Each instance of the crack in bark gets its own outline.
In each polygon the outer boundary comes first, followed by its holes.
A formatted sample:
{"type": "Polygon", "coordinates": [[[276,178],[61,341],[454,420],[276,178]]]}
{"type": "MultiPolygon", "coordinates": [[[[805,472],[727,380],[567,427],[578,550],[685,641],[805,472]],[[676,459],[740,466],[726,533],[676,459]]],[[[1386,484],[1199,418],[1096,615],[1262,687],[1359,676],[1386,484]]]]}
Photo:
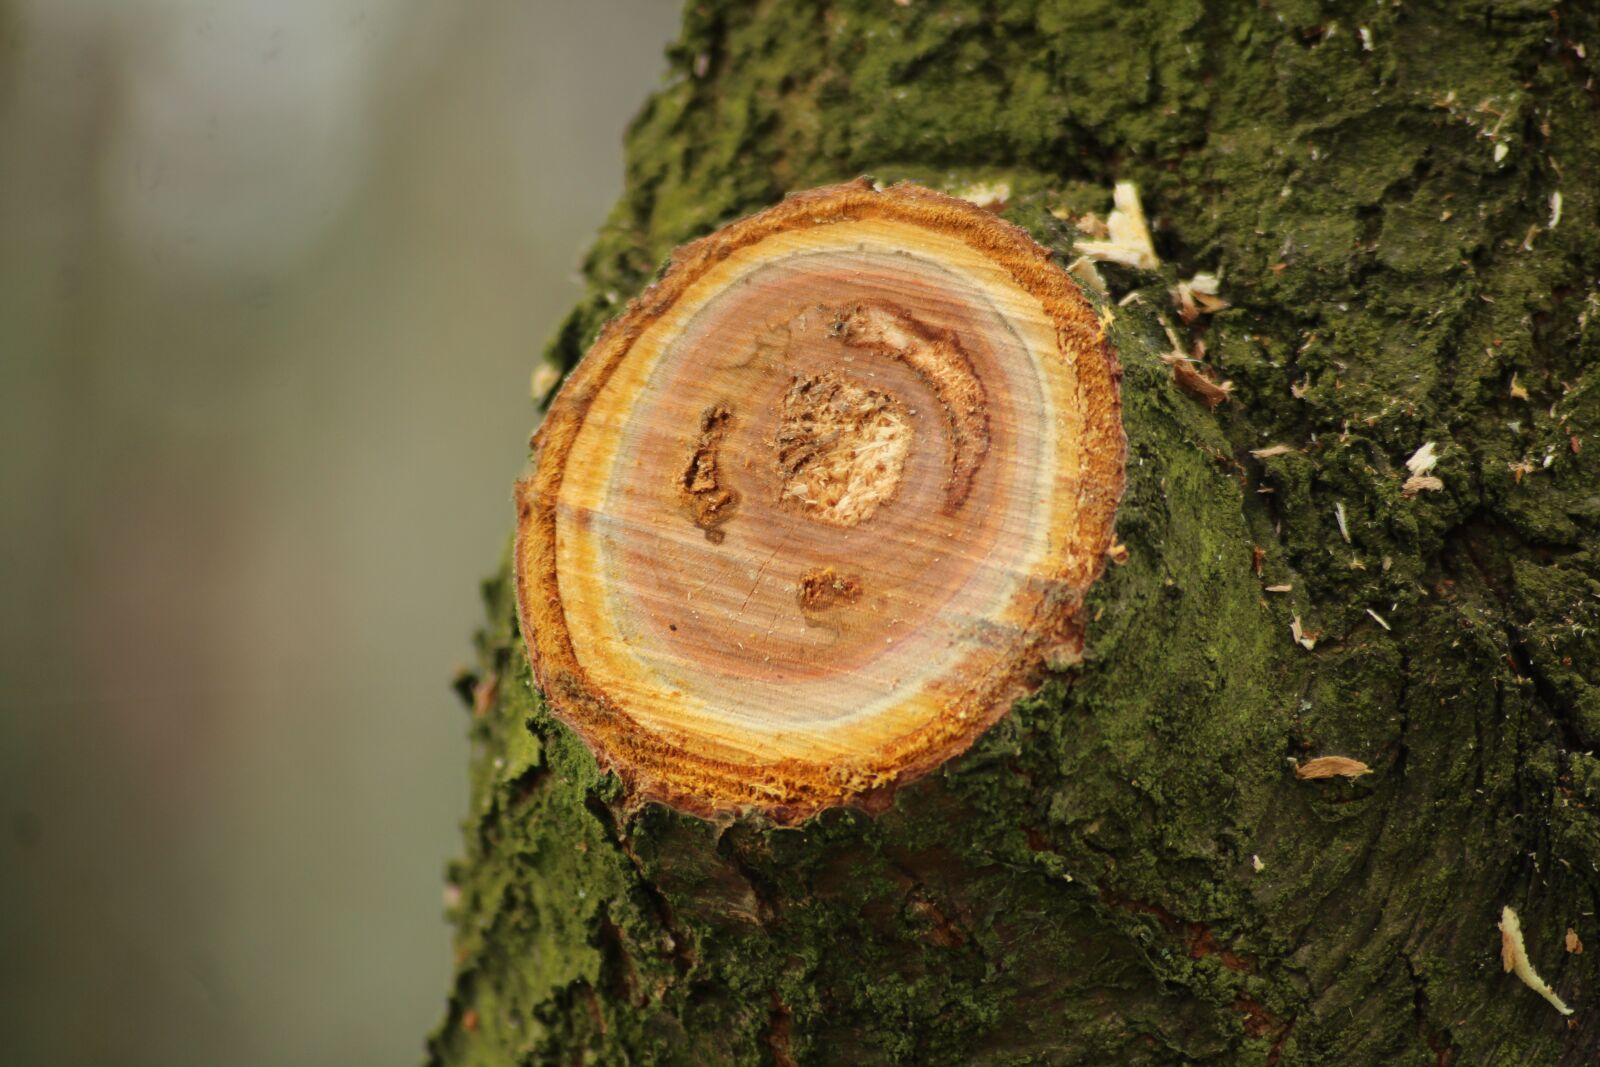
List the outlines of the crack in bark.
{"type": "Polygon", "coordinates": [[[1428,1005],[1424,982],[1418,973],[1412,956],[1407,952],[1402,952],[1401,958],[1406,967],[1413,988],[1413,1012],[1417,1023],[1419,1035],[1436,1057],[1436,1067],[1450,1067],[1455,1053],[1448,1028],[1435,1027],[1429,1022],[1427,1009],[1428,1005]]]}
{"type": "Polygon", "coordinates": [[[767,1025],[763,1035],[763,1040],[772,1058],[771,1067],[799,1067],[791,1053],[791,1034],[793,1018],[791,1013],[775,989],[771,994],[770,1007],[767,1025]]]}
{"type": "Polygon", "coordinates": [[[601,823],[610,841],[632,864],[637,879],[636,886],[649,904],[666,942],[666,955],[680,978],[686,977],[698,962],[691,936],[677,924],[673,909],[665,894],[650,878],[643,862],[630,845],[612,809],[600,798],[591,793],[585,799],[585,806],[601,823]]]}

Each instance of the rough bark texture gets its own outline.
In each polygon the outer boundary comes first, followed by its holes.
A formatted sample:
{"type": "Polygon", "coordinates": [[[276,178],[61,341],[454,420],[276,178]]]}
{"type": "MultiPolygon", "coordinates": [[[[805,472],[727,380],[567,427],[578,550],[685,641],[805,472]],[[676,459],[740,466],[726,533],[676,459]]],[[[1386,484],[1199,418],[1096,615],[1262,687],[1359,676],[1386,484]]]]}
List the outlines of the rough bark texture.
{"type": "Polygon", "coordinates": [[[1568,951],[1565,930],[1600,944],[1600,473],[1600,22],[1594,4],[1020,3],[931,0],[810,3],[691,2],[671,84],[651,101],[630,134],[628,190],[587,265],[591,294],[561,330],[549,357],[567,367],[674,246],[797,189],[866,174],[954,188],[979,180],[1010,184],[1008,217],[1065,254],[1075,236],[1049,209],[1105,212],[1113,179],[1137,180],[1157,227],[1158,273],[1109,270],[1115,293],[1142,293],[1115,313],[1130,466],[1117,528],[1130,556],[1091,592],[1088,653],[946,767],[904,790],[882,817],[835,810],[789,830],[746,818],[715,825],[656,806],[627,816],[621,791],[532,691],[505,572],[488,584],[466,854],[449,875],[459,966],[451,1007],[430,1044],[435,1064],[1590,1064],[1600,1058],[1600,953],[1568,951]],[[1219,268],[1230,308],[1180,331],[1235,390],[1214,412],[1175,386],[1161,322],[1177,279],[1219,268]],[[1576,1013],[1569,1021],[1501,967],[1497,919],[1507,903],[1519,912],[1531,961],[1576,1013]],[[1443,488],[1405,495],[1406,458],[1433,440],[1443,488]],[[1362,778],[1298,779],[1293,762],[1332,754],[1368,763],[1362,778]]]}

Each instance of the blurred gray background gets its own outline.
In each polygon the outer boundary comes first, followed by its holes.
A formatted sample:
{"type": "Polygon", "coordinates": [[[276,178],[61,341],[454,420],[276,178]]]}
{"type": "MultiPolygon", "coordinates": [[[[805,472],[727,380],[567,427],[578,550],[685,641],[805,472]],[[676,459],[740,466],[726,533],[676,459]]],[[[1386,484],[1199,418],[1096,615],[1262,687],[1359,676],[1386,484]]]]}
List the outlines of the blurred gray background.
{"type": "Polygon", "coordinates": [[[480,614],[475,585],[497,562],[510,528],[509,492],[534,418],[527,387],[541,345],[577,293],[575,264],[620,188],[622,128],[660,77],[680,8],[662,0],[0,0],[0,1063],[30,1065],[341,1065],[415,1062],[445,1000],[451,958],[439,894],[466,800],[466,717],[447,687],[480,614]]]}

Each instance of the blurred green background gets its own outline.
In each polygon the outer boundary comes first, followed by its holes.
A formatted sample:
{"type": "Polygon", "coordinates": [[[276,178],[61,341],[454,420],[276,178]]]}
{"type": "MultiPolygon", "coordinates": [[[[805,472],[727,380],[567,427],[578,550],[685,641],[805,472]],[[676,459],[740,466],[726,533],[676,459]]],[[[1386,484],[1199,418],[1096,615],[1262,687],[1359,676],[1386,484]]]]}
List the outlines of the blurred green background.
{"type": "Polygon", "coordinates": [[[340,1065],[414,1062],[443,1005],[451,963],[440,890],[466,800],[466,716],[447,686],[480,614],[475,584],[499,559],[511,525],[510,492],[533,420],[527,385],[542,343],[575,296],[578,257],[620,189],[622,129],[666,68],[661,56],[680,14],[674,0],[0,0],[0,1063],[31,1065],[340,1065]]]}

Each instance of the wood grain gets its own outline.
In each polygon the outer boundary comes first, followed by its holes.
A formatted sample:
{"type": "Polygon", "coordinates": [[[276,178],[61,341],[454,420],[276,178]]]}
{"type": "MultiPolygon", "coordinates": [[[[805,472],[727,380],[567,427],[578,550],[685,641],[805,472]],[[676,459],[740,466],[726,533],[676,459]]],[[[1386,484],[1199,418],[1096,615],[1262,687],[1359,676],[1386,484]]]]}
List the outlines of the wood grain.
{"type": "Polygon", "coordinates": [[[961,752],[1040,678],[1044,664],[1082,651],[1081,596],[1102,569],[1124,474],[1116,363],[1099,320],[1076,286],[1024,232],[971,205],[907,184],[879,191],[864,181],[802,193],[677,251],[667,274],[607,327],[559,393],[535,439],[534,470],[518,487],[517,579],[521,622],[536,676],[553,708],[634,793],[706,816],[754,807],[785,823],[837,804],[884,805],[895,787],[961,752]]]}

